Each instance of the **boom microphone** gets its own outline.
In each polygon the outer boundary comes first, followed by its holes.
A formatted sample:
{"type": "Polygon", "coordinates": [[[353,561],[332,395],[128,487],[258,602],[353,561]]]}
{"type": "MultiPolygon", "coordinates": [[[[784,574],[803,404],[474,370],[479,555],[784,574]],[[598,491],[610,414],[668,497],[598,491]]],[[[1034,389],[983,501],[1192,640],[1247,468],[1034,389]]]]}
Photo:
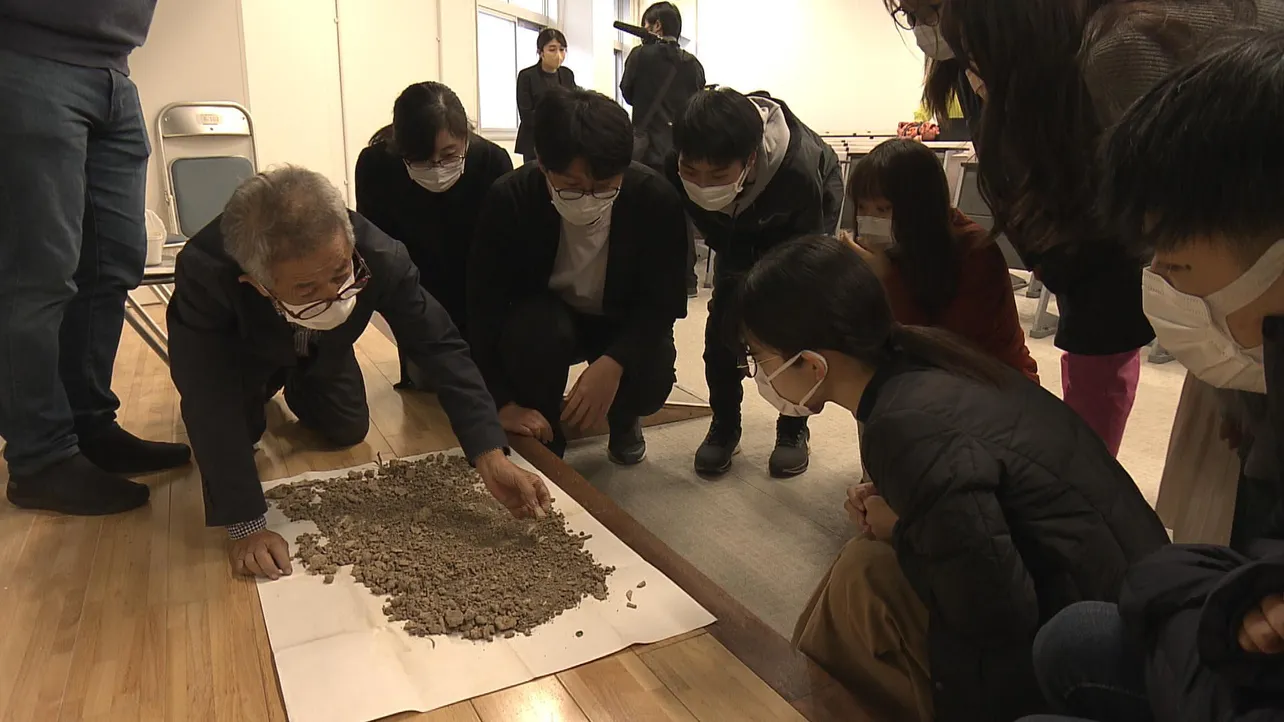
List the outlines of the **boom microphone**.
{"type": "MultiPolygon", "coordinates": [[[[644,44],[650,44],[658,42],[666,42],[666,39],[661,38],[643,27],[619,21],[615,21],[613,25],[616,29],[640,38],[644,44]]],[[[677,41],[667,41],[671,43],[677,41]]]]}

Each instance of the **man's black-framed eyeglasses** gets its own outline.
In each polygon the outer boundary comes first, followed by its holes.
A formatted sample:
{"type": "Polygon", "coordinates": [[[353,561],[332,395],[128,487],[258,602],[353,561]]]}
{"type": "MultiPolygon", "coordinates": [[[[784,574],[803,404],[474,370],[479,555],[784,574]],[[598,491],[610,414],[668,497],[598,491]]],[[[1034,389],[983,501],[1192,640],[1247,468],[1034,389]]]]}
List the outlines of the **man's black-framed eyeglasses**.
{"type": "Polygon", "coordinates": [[[902,6],[893,11],[892,16],[898,26],[906,30],[912,30],[919,25],[931,27],[939,24],[941,3],[928,3],[919,11],[910,11],[902,6]]]}
{"type": "Polygon", "coordinates": [[[304,306],[297,311],[292,311],[282,302],[274,297],[278,310],[287,318],[300,321],[305,321],[317,318],[324,313],[337,302],[351,299],[361,292],[369,283],[371,274],[363,258],[354,249],[353,256],[353,262],[354,268],[353,281],[341,289],[334,297],[314,302],[304,306]]]}
{"type": "Polygon", "coordinates": [[[553,190],[562,200],[571,201],[578,200],[586,196],[591,196],[596,199],[601,200],[610,200],[616,198],[620,192],[620,187],[598,191],[587,191],[576,189],[558,189],[550,184],[553,190]]]}

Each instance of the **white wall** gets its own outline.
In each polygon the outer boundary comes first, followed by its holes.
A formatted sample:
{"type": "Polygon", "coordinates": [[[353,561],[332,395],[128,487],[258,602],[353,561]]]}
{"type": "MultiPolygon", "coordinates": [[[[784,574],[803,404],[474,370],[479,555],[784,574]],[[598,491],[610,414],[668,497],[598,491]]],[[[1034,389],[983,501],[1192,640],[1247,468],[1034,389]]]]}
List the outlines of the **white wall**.
{"type": "Polygon", "coordinates": [[[340,91],[339,54],[335,4],[330,0],[242,0],[245,58],[249,91],[249,106],[255,122],[260,169],[285,162],[301,165],[321,173],[348,193],[343,106],[340,91]]]}
{"type": "Polygon", "coordinates": [[[910,34],[900,32],[879,0],[799,0],[787,3],[776,0],[698,0],[698,54],[709,82],[731,86],[741,91],[766,90],[785,101],[809,127],[820,133],[894,132],[898,121],[911,120],[920,100],[924,61],[910,34]]]}
{"type": "Polygon", "coordinates": [[[397,96],[410,84],[439,79],[439,49],[436,2],[428,0],[338,0],[339,51],[348,181],[355,195],[354,167],[360,152],[374,133],[391,122],[393,105],[397,96]]]}
{"type": "MultiPolygon", "coordinates": [[[[246,104],[248,100],[238,0],[166,0],[158,4],[147,42],[131,56],[131,77],[138,86],[153,153],[147,186],[147,206],[169,222],[168,210],[161,196],[160,171],[155,135],[156,120],[161,108],[171,102],[216,100],[231,101],[246,104]]],[[[200,141],[181,140],[173,142],[171,150],[178,154],[192,150],[248,154],[248,145],[240,140],[204,140],[200,141]]]]}

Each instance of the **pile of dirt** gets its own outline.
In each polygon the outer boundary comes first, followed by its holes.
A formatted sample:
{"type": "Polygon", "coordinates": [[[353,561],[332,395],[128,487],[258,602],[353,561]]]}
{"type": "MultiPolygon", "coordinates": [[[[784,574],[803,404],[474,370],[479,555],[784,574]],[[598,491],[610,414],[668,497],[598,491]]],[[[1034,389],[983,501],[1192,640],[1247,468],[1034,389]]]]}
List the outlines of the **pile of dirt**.
{"type": "Polygon", "coordinates": [[[324,575],[329,584],[340,567],[352,565],[352,576],[376,595],[391,595],[383,610],[393,621],[406,621],[405,631],[417,636],[452,634],[476,640],[524,633],[574,607],[585,597],[607,598],[606,578],[615,569],[600,566],[583,547],[588,535],[569,533],[560,511],[537,521],[515,519],[482,488],[480,478],[462,457],[439,454],[414,462],[393,461],[371,470],[324,481],[309,480],[275,487],[266,493],[291,520],[312,520],[321,534],[301,534],[296,541],[297,556],[311,574],[324,575]]]}

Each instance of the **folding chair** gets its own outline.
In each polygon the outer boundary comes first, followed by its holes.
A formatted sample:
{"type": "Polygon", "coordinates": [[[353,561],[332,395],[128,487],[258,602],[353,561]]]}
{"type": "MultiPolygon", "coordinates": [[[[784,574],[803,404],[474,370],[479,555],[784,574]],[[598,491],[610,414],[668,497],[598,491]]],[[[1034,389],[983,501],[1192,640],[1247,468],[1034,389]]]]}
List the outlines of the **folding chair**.
{"type": "MultiPolygon", "coordinates": [[[[141,286],[150,288],[164,305],[169,302],[174,277],[174,259],[188,239],[221,213],[226,203],[238,185],[257,171],[257,156],[252,121],[248,110],[237,103],[222,101],[173,102],[162,109],[156,122],[157,155],[162,169],[162,188],[170,219],[168,236],[162,264],[146,268],[141,286]],[[181,139],[210,145],[206,141],[245,139],[249,145],[249,155],[187,153],[169,162],[170,144],[181,139]]],[[[145,341],[165,362],[169,363],[167,335],[133,297],[127,297],[126,319],[145,341]]]]}

